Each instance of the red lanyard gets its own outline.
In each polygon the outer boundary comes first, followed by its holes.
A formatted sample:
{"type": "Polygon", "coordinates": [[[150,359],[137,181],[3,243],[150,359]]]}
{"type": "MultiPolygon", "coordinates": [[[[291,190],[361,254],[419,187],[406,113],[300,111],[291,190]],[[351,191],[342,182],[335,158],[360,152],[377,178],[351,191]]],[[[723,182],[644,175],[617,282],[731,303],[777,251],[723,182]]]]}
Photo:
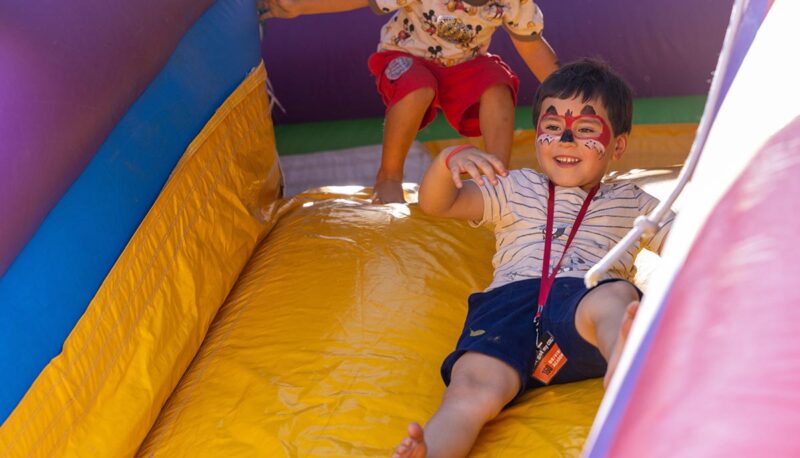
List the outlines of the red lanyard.
{"type": "Polygon", "coordinates": [[[584,201],[580,210],[572,227],[561,256],[553,269],[552,273],[548,273],[548,269],[550,258],[552,241],[555,198],[555,186],[553,182],[549,181],[549,190],[547,214],[547,220],[545,232],[545,243],[539,294],[537,311],[534,320],[537,326],[537,334],[538,332],[538,324],[544,307],[562,261],[587,212],[589,204],[599,188],[599,184],[590,190],[584,201]]]}

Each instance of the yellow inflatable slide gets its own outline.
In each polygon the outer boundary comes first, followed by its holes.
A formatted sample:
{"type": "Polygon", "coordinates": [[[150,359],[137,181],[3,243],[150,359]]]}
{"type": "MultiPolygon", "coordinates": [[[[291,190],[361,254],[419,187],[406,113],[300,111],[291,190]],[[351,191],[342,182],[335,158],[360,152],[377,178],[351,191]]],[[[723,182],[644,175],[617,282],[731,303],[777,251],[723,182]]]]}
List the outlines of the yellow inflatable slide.
{"type": "MultiPolygon", "coordinates": [[[[415,205],[369,205],[369,190],[359,187],[318,188],[287,199],[280,199],[281,182],[262,63],[227,100],[186,151],[161,194],[66,342],[60,355],[48,365],[0,430],[0,456],[332,456],[389,456],[410,421],[423,421],[434,412],[444,388],[438,372],[440,363],[454,345],[465,316],[467,296],[489,284],[494,240],[491,231],[424,215],[415,205]]],[[[471,456],[579,456],[603,393],[600,379],[531,391],[485,428],[471,456]]],[[[414,188],[408,188],[408,198],[414,201],[414,188]]]]}

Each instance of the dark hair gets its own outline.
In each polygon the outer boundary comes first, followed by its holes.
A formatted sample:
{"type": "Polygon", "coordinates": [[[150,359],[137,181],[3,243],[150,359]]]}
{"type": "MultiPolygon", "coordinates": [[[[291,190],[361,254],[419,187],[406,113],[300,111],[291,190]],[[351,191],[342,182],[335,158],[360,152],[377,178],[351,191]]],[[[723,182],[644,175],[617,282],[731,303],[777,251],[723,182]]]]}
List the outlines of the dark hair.
{"type": "Polygon", "coordinates": [[[609,67],[603,60],[584,58],[565,65],[561,67],[546,78],[536,92],[533,107],[533,119],[534,127],[537,125],[543,99],[549,97],[568,99],[581,94],[584,103],[596,97],[600,99],[608,114],[610,123],[615,135],[630,132],[632,120],[632,96],[631,89],[621,76],[609,67]]]}

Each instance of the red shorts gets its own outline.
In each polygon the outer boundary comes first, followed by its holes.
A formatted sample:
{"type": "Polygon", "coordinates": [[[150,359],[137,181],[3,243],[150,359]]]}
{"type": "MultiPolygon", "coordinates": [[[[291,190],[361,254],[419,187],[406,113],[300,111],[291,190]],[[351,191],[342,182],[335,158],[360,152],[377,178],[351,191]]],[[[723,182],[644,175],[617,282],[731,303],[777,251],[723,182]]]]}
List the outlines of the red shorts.
{"type": "Polygon", "coordinates": [[[460,134],[470,137],[480,136],[479,105],[481,95],[490,87],[499,84],[504,84],[510,87],[515,106],[519,84],[518,76],[497,55],[481,55],[460,64],[450,67],[441,66],[431,61],[398,51],[383,51],[372,54],[368,61],[369,70],[375,76],[378,89],[388,110],[396,103],[411,92],[424,87],[431,87],[435,92],[435,97],[424,116],[419,129],[424,128],[434,120],[438,108],[442,109],[447,120],[460,134]]]}

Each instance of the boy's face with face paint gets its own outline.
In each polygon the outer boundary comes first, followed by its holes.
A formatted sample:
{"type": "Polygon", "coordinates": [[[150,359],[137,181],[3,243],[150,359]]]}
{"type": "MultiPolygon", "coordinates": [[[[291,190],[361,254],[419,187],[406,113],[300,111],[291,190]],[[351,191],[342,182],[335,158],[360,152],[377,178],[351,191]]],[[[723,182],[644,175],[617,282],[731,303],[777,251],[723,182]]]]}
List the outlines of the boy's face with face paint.
{"type": "Polygon", "coordinates": [[[594,99],[584,102],[580,95],[569,99],[562,99],[549,97],[544,99],[541,106],[541,113],[538,121],[536,145],[537,159],[544,173],[559,186],[572,187],[580,187],[587,191],[599,183],[606,172],[610,161],[620,159],[627,144],[627,134],[615,136],[610,126],[605,106],[600,99],[594,99]]]}

